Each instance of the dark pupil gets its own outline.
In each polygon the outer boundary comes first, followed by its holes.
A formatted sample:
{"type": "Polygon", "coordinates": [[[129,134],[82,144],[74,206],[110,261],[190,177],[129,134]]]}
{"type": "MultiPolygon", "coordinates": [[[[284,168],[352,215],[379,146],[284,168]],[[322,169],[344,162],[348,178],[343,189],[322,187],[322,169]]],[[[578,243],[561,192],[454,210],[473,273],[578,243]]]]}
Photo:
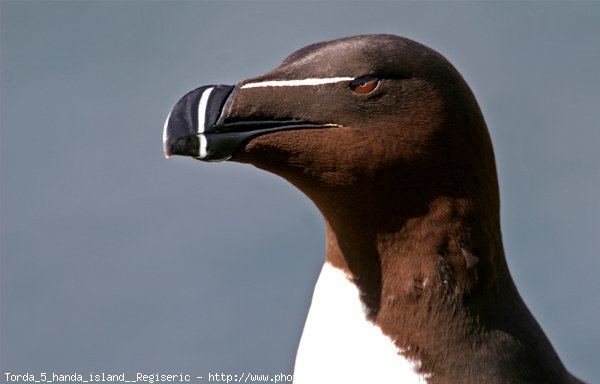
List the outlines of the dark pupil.
{"type": "Polygon", "coordinates": [[[363,88],[370,84],[370,83],[374,82],[378,80],[376,76],[369,75],[354,79],[351,84],[351,86],[355,88],[363,88]]]}

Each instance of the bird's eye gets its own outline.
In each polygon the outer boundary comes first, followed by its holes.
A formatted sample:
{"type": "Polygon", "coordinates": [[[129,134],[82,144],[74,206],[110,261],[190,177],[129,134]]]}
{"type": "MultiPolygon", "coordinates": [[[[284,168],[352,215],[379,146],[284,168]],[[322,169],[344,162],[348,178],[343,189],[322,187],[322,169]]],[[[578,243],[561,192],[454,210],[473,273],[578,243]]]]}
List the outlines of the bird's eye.
{"type": "Polygon", "coordinates": [[[373,92],[377,87],[379,83],[379,78],[375,76],[371,75],[359,77],[351,81],[350,86],[352,91],[358,94],[367,94],[373,92]]]}

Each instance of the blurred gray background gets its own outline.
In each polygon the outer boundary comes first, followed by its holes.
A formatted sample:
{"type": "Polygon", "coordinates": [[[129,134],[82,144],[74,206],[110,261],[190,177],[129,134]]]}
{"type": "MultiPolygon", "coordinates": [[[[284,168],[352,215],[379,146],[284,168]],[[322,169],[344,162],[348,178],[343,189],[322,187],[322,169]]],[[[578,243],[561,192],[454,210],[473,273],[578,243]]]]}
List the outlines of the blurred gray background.
{"type": "Polygon", "coordinates": [[[459,69],[476,94],[494,140],[501,187],[503,232],[509,265],[522,295],[571,371],[590,382],[600,382],[600,128],[600,3],[596,2],[308,2],[52,1],[0,2],[1,118],[1,263],[0,372],[26,372],[187,373],[200,376],[213,372],[290,373],[312,290],[324,253],[324,226],[319,213],[309,200],[282,179],[248,166],[227,163],[207,164],[187,158],[163,159],[161,137],[163,121],[175,101],[187,91],[203,84],[232,83],[274,68],[286,55],[310,43],[362,33],[392,33],[415,39],[441,52],[459,69]]]}

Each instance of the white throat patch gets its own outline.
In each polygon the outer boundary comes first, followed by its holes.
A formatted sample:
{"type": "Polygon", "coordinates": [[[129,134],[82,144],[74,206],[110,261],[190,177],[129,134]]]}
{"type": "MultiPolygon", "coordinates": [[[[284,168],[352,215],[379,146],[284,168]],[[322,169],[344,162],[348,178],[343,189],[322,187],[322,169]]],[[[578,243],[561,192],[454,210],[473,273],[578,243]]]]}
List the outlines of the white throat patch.
{"type": "Polygon", "coordinates": [[[379,383],[426,384],[427,377],[414,371],[419,363],[405,359],[389,337],[385,336],[378,326],[366,319],[359,296],[359,290],[345,275],[342,271],[325,262],[315,288],[311,305],[296,357],[294,380],[294,384],[340,383],[348,384],[379,383]]]}

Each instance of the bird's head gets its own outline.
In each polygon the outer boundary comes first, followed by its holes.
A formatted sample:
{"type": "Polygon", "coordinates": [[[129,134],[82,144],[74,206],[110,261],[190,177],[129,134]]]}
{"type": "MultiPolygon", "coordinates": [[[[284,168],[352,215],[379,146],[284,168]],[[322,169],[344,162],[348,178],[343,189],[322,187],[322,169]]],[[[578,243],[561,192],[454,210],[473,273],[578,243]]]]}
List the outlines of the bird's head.
{"type": "MultiPolygon", "coordinates": [[[[307,46],[287,57],[280,66],[261,76],[244,80],[233,86],[203,86],[185,95],[174,107],[164,127],[164,149],[166,155],[184,155],[207,161],[229,160],[251,164],[284,177],[306,193],[319,204],[319,199],[356,198],[367,195],[388,199],[410,199],[424,196],[496,194],[497,188],[493,153],[486,127],[474,97],[461,76],[449,62],[438,53],[412,40],[390,35],[366,35],[340,39],[307,46]]],[[[491,202],[497,201],[497,196],[491,196],[491,202]]]]}

